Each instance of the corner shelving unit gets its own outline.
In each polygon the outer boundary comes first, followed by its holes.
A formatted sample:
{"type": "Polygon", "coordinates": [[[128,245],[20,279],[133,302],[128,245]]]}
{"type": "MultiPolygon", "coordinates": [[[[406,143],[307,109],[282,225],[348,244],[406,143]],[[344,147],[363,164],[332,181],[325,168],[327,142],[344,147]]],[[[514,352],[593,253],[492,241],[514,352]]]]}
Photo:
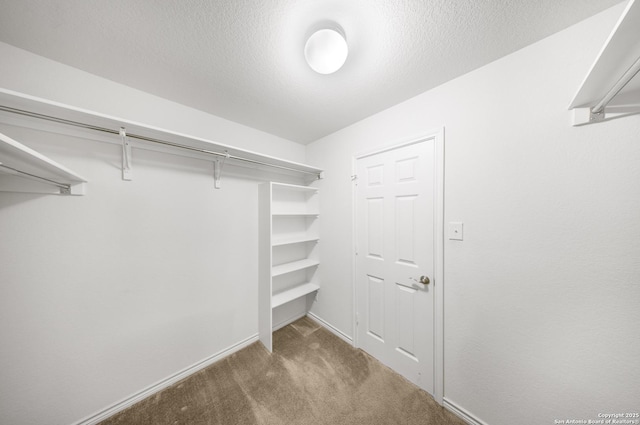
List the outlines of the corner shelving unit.
{"type": "Polygon", "coordinates": [[[319,212],[318,189],[314,187],[293,185],[273,182],[260,184],[259,195],[260,220],[259,308],[259,334],[260,340],[268,350],[272,352],[272,331],[300,317],[301,312],[297,306],[289,307],[298,300],[302,300],[304,304],[302,314],[306,313],[306,297],[320,289],[315,271],[320,264],[316,247],[319,241],[319,212]]]}
{"type": "Polygon", "coordinates": [[[85,195],[86,180],[77,174],[36,151],[0,133],[0,191],[36,193],[48,193],[70,195],[85,195]]]}

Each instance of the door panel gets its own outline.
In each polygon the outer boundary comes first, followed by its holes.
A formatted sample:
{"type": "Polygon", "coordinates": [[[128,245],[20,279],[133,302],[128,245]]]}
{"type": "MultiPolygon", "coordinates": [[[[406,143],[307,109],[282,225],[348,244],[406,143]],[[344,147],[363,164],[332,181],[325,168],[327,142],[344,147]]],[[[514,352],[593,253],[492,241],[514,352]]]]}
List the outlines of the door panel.
{"type": "Polygon", "coordinates": [[[415,238],[416,220],[417,196],[412,195],[396,197],[395,219],[396,221],[394,240],[397,253],[396,258],[397,262],[412,266],[416,266],[416,244],[415,238]]]}
{"type": "Polygon", "coordinates": [[[357,340],[360,347],[427,391],[433,394],[434,300],[432,286],[419,284],[420,276],[434,276],[434,209],[435,201],[434,180],[435,140],[426,140],[359,159],[357,163],[356,220],[357,243],[356,280],[358,324],[357,340]]]}
{"type": "Polygon", "coordinates": [[[369,257],[374,258],[383,259],[383,236],[384,208],[384,202],[383,198],[368,198],[366,204],[367,235],[366,236],[367,243],[366,245],[367,249],[366,253],[369,257]]]}
{"type": "Polygon", "coordinates": [[[383,185],[384,171],[384,164],[375,164],[367,168],[367,185],[371,187],[372,186],[379,186],[383,185]]]}
{"type": "Polygon", "coordinates": [[[381,341],[384,341],[384,325],[385,321],[384,314],[384,282],[383,280],[373,276],[367,276],[368,280],[368,302],[367,329],[368,333],[376,337],[381,341]]]}
{"type": "Polygon", "coordinates": [[[415,295],[416,289],[401,285],[396,283],[396,288],[397,316],[398,322],[396,326],[399,331],[397,349],[402,353],[408,356],[413,360],[417,360],[415,355],[416,351],[414,338],[416,330],[414,321],[415,309],[415,301],[417,297],[415,295]]]}

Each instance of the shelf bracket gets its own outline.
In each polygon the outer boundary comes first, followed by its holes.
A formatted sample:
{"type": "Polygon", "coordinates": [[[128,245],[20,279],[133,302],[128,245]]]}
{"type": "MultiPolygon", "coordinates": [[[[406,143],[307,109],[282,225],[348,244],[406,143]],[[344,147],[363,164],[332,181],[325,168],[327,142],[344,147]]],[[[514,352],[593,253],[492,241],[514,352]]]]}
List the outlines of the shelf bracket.
{"type": "Polygon", "coordinates": [[[125,127],[120,127],[119,133],[121,137],[122,143],[122,180],[128,181],[132,181],[132,168],[131,163],[132,159],[131,152],[131,146],[127,136],[125,127]]]}
{"type": "Polygon", "coordinates": [[[632,115],[640,114],[640,105],[628,105],[626,106],[607,106],[600,112],[596,113],[592,112],[594,108],[587,107],[579,108],[574,108],[570,110],[571,114],[571,126],[578,126],[612,120],[611,119],[624,117],[632,115]]]}
{"type": "Polygon", "coordinates": [[[213,167],[214,185],[215,189],[221,189],[221,176],[222,170],[226,161],[230,157],[229,152],[225,150],[225,155],[222,160],[216,158],[213,163],[213,167]]]}
{"type": "Polygon", "coordinates": [[[579,108],[575,108],[571,109],[571,126],[579,126],[592,123],[603,121],[605,116],[604,111],[597,113],[593,113],[592,108],[588,107],[583,107],[579,108]]]}

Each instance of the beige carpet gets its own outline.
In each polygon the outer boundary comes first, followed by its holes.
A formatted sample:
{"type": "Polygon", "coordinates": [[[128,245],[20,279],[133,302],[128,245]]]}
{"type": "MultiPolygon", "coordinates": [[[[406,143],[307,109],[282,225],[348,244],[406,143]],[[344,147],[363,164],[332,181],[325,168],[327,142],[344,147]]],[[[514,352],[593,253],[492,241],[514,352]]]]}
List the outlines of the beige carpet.
{"type": "Polygon", "coordinates": [[[270,355],[260,343],[256,343],[156,394],[102,422],[101,425],[131,424],[140,425],[325,425],[441,425],[464,425],[463,421],[440,406],[429,395],[390,370],[362,351],[355,349],[308,318],[303,318],[274,333],[274,353],[270,355]]]}

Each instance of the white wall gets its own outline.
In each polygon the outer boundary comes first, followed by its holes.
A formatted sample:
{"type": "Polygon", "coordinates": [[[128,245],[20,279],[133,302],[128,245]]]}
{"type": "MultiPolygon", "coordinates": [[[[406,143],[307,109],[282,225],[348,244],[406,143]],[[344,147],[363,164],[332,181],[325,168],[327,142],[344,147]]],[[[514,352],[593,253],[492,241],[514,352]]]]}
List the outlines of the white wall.
{"type": "Polygon", "coordinates": [[[306,155],[325,170],[326,179],[318,183],[322,194],[321,292],[312,312],[347,334],[353,336],[352,248],[343,241],[352,234],[352,157],[357,153],[445,127],[445,221],[464,221],[464,242],[445,240],[445,398],[490,425],[553,424],[555,419],[597,419],[598,413],[638,412],[640,396],[640,284],[640,115],[576,129],[569,126],[567,106],[623,9],[620,5],[533,45],[309,145],[306,155]]]}
{"type": "MultiPolygon", "coordinates": [[[[124,182],[120,175],[121,149],[118,145],[0,124],[0,131],[54,159],[88,179],[88,194],[79,198],[0,192],[0,424],[72,424],[192,365],[257,334],[257,180],[261,175],[225,165],[222,190],[213,190],[211,162],[134,149],[134,181],[124,182]]],[[[304,161],[305,147],[108,81],[0,43],[2,62],[0,86],[77,106],[297,161],[304,161]]]]}

